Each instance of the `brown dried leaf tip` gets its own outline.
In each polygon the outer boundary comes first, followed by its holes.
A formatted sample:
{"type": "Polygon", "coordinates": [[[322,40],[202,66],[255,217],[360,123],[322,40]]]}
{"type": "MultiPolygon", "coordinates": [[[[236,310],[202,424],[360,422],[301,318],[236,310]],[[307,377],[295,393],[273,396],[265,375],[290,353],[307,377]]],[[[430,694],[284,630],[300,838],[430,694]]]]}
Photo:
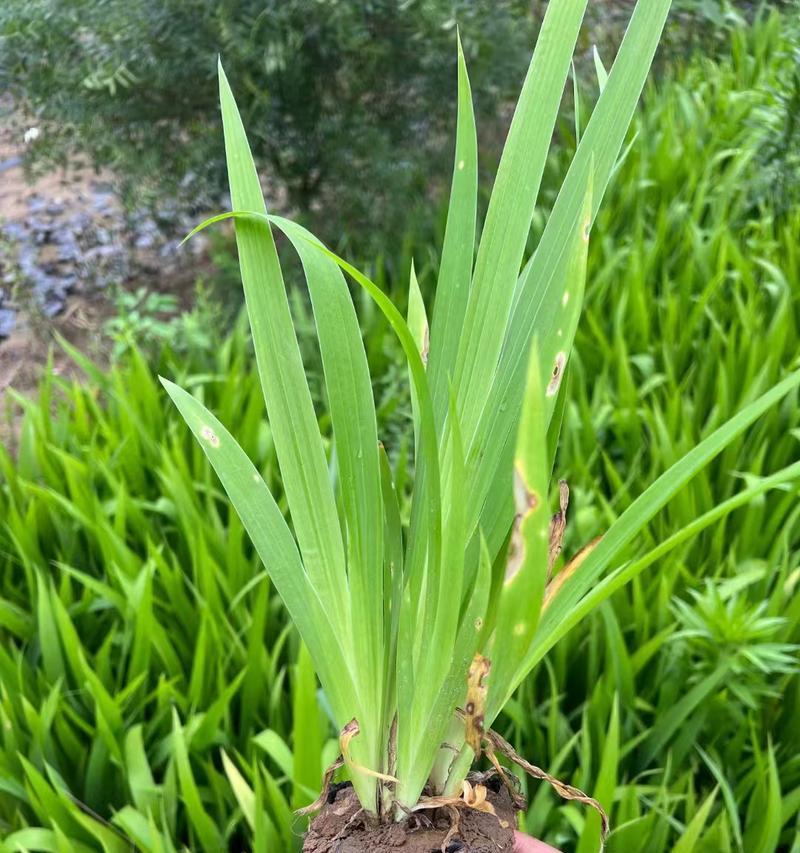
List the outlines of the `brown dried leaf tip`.
{"type": "Polygon", "coordinates": [[[549,546],[547,579],[548,583],[552,576],[552,571],[555,564],[562,551],[564,537],[566,526],[566,519],[570,493],[567,482],[562,479],[559,483],[559,499],[560,509],[552,516],[549,531],[549,546]]]}
{"type": "Polygon", "coordinates": [[[470,666],[467,682],[467,696],[464,713],[466,732],[465,737],[466,741],[473,750],[477,758],[480,756],[484,734],[484,724],[487,687],[486,683],[491,667],[491,660],[477,653],[470,666]]]}

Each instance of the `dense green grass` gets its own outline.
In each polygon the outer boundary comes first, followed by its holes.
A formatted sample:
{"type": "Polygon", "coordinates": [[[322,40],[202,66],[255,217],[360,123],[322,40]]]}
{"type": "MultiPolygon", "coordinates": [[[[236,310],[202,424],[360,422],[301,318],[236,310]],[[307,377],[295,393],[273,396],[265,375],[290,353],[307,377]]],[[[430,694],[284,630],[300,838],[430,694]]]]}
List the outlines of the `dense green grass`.
{"type": "MultiPolygon", "coordinates": [[[[332,731],[305,654],[204,457],[158,389],[156,371],[174,376],[230,426],[277,496],[281,491],[247,341],[239,328],[218,352],[198,351],[148,362],[131,350],[109,374],[91,369],[83,386],[49,377],[38,400],[15,403],[24,411],[16,460],[0,452],[0,834],[8,850],[130,850],[107,820],[144,850],[227,849],[291,850],[303,828],[290,809],[310,800],[332,750],[332,731]]],[[[764,184],[766,145],[781,125],[780,89],[790,43],[778,19],[737,36],[730,62],[698,61],[649,92],[637,142],[618,176],[594,231],[587,300],[556,473],[573,486],[566,552],[570,553],[602,529],[670,462],[773,382],[798,355],[800,206],[792,201],[779,207],[764,184]]],[[[612,814],[611,850],[624,851],[800,850],[800,680],[795,672],[800,628],[800,515],[796,489],[771,491],[655,564],[561,642],[514,698],[499,726],[527,758],[597,795],[612,814]]],[[[798,460],[800,410],[796,393],[734,444],[653,522],[639,547],[643,552],[753,482],[798,460]]],[[[548,788],[531,786],[527,829],[566,849],[590,850],[596,839],[595,816],[559,802],[548,788]]],[[[381,381],[395,390],[382,411],[382,432],[403,469],[401,439],[408,407],[398,370],[381,381]]],[[[367,316],[372,365],[382,369],[393,346],[367,316]]]]}
{"type": "MultiPolygon", "coordinates": [[[[593,242],[586,313],[577,344],[580,358],[564,432],[560,471],[574,484],[573,548],[600,532],[638,490],[698,439],[771,382],[798,356],[800,213],[795,202],[781,218],[765,200],[763,151],[780,119],[773,89],[793,58],[778,59],[777,18],[748,36],[738,34],[730,63],[695,62],[679,82],[650,93],[636,144],[598,221],[593,242]],[[606,506],[598,494],[615,494],[619,502],[606,506]]],[[[787,849],[798,847],[800,794],[799,732],[792,709],[798,707],[797,649],[778,645],[800,641],[798,501],[796,491],[774,493],[743,509],[651,568],[584,627],[572,633],[549,658],[549,673],[526,685],[511,716],[519,745],[596,792],[614,809],[613,850],[671,850],[678,830],[691,824],[716,789],[704,827],[683,850],[776,850],[780,834],[787,849]],[[547,712],[531,717],[525,709],[547,698],[547,712]]],[[[735,493],[742,484],[797,461],[800,418],[796,396],[767,418],[698,477],[650,527],[650,547],[735,493]]],[[[528,827],[568,845],[570,834],[556,828],[563,818],[545,808],[552,796],[542,791],[529,816],[528,827]]]]}

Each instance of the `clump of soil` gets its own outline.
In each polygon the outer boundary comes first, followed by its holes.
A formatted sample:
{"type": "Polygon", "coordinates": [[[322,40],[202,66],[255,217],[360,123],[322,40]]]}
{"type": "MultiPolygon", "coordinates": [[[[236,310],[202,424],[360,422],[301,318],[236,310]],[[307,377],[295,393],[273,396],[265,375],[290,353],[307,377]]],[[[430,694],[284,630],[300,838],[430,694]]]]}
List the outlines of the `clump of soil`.
{"type": "Polygon", "coordinates": [[[329,800],[310,825],[303,847],[304,853],[381,853],[438,853],[443,849],[449,853],[510,853],[514,848],[515,807],[511,795],[496,777],[488,781],[480,780],[488,789],[488,800],[494,808],[496,815],[466,807],[457,808],[458,822],[456,831],[452,834],[454,809],[438,809],[434,811],[416,812],[403,822],[377,823],[363,811],[351,786],[344,786],[332,791],[329,800]]]}

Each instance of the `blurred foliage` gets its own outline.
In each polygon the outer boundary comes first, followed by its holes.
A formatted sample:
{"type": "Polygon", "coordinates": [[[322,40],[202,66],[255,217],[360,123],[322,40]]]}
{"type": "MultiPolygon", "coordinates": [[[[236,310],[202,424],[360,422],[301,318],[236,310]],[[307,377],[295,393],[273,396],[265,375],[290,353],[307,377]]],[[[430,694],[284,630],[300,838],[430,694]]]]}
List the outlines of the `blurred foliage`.
{"type": "MultiPolygon", "coordinates": [[[[0,6],[0,89],[12,97],[20,139],[30,122],[42,131],[27,149],[29,166],[40,170],[80,155],[99,167],[111,167],[127,205],[166,206],[165,228],[175,199],[196,209],[216,208],[226,192],[215,80],[216,56],[220,55],[238,96],[257,162],[263,169],[274,207],[308,216],[313,231],[338,246],[351,239],[362,254],[375,254],[417,219],[426,228],[451,166],[455,79],[455,29],[458,22],[473,81],[484,166],[493,166],[508,117],[508,103],[517,94],[545,3],[540,0],[108,0],[6,0],[0,6]]],[[[701,43],[707,50],[727,44],[727,29],[741,24],[753,4],[728,0],[677,0],[665,56],[701,43]]],[[[611,58],[633,5],[627,0],[590,3],[589,25],[579,44],[584,56],[597,41],[611,58]]]]}
{"type": "Polygon", "coordinates": [[[313,224],[322,235],[336,239],[344,231],[366,230],[380,240],[407,223],[410,211],[396,199],[425,199],[430,175],[445,175],[449,168],[454,107],[457,20],[472,74],[482,84],[475,94],[481,123],[488,127],[510,95],[515,95],[533,41],[535,18],[528,0],[239,0],[71,0],[6,0],[0,8],[0,84],[25,112],[33,115],[43,131],[31,153],[41,165],[84,151],[93,163],[113,168],[130,203],[150,197],[192,196],[197,204],[217,203],[225,185],[215,77],[218,54],[238,94],[256,160],[278,186],[271,196],[282,207],[317,212],[313,224]]]}
{"type": "Polygon", "coordinates": [[[197,279],[191,309],[184,310],[175,294],[140,287],[133,291],[120,287],[114,289],[111,294],[112,313],[104,323],[102,333],[111,343],[111,357],[116,360],[132,349],[138,348],[147,356],[154,356],[168,343],[176,355],[207,351],[211,350],[220,328],[226,328],[233,323],[229,308],[221,304],[214,291],[204,279],[197,279]]]}

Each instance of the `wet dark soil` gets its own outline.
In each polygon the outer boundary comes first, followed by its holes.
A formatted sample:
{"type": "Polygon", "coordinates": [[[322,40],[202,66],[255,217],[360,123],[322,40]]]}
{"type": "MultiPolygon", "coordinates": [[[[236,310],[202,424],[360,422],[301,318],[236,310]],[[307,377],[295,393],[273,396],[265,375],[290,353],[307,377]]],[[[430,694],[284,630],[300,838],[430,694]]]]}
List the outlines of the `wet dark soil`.
{"type": "Polygon", "coordinates": [[[312,822],[304,842],[303,853],[438,853],[443,850],[449,853],[511,853],[514,846],[515,808],[507,789],[489,790],[488,800],[494,808],[495,814],[459,806],[457,832],[449,834],[453,824],[452,809],[443,809],[427,812],[417,812],[401,823],[375,824],[364,814],[351,786],[337,789],[335,795],[312,822]]]}

